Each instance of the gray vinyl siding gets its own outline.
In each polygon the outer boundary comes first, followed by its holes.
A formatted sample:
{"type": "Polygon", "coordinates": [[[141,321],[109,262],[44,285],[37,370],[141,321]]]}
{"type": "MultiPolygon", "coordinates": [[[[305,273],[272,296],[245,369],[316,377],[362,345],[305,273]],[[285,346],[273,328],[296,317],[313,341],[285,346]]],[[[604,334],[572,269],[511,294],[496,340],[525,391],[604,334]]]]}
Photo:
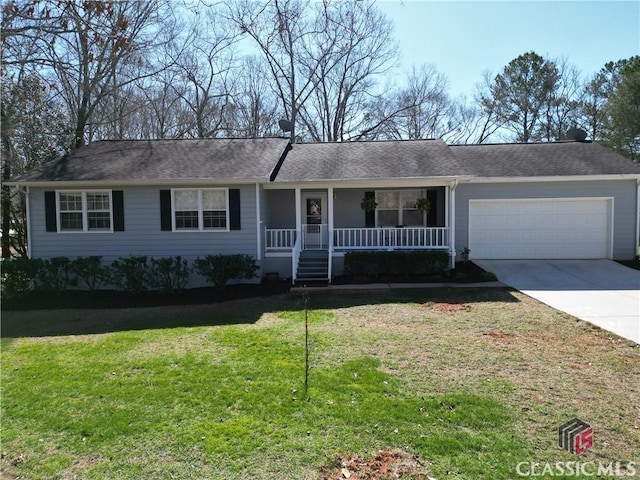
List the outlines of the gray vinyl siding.
{"type": "Polygon", "coordinates": [[[365,212],[361,209],[360,205],[365,195],[365,191],[375,191],[371,188],[369,189],[334,189],[334,224],[335,228],[365,228],[365,212]]]}
{"type": "MultiPolygon", "coordinates": [[[[217,185],[217,187],[239,188],[241,200],[241,230],[235,231],[179,232],[161,231],[159,190],[171,187],[141,187],[121,188],[113,185],[112,190],[124,190],[124,215],[125,231],[109,233],[66,233],[46,232],[45,225],[44,191],[54,189],[30,188],[31,254],[32,258],[49,258],[63,255],[72,258],[81,256],[102,255],[107,262],[121,256],[142,255],[157,257],[180,255],[190,260],[196,257],[211,254],[223,254],[242,253],[256,256],[257,241],[256,236],[256,216],[255,185],[217,185]]],[[[202,185],[202,189],[213,185],[202,185]]],[[[74,190],[81,190],[80,186],[74,190]]]]}
{"type": "Polygon", "coordinates": [[[614,206],[613,259],[629,259],[636,255],[638,241],[635,237],[636,227],[636,184],[635,180],[605,181],[543,182],[516,183],[460,184],[456,191],[456,210],[455,214],[456,232],[455,248],[458,257],[463,248],[468,247],[469,235],[469,200],[476,199],[512,199],[610,197],[614,199],[614,206]]]}
{"type": "Polygon", "coordinates": [[[266,228],[279,229],[292,229],[296,227],[295,191],[292,188],[291,190],[269,190],[265,192],[264,214],[266,219],[266,228]]]}

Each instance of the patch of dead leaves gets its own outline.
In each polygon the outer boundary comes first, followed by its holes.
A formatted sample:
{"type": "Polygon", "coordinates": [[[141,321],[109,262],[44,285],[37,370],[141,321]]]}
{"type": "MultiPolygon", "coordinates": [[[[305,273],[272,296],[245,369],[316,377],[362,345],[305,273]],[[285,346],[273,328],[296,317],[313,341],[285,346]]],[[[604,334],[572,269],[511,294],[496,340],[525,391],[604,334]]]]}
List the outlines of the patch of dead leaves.
{"type": "Polygon", "coordinates": [[[438,302],[429,302],[424,304],[423,304],[426,308],[440,312],[448,313],[461,312],[459,311],[471,312],[471,305],[467,303],[460,303],[438,302]]]}
{"type": "Polygon", "coordinates": [[[415,456],[401,450],[394,450],[390,451],[380,451],[367,460],[360,455],[337,455],[334,459],[333,466],[321,466],[321,480],[393,480],[407,478],[418,480],[435,480],[426,473],[425,465],[415,456]]]}

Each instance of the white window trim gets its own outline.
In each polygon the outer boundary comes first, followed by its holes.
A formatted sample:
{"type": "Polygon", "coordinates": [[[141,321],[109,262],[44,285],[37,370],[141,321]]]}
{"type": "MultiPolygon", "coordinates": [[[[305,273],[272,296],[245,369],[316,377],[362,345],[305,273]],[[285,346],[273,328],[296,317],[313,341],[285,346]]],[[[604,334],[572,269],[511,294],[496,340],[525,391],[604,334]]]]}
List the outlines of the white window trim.
{"type": "MultiPolygon", "coordinates": [[[[419,198],[426,198],[427,193],[425,189],[417,189],[413,189],[375,190],[375,197],[377,202],[379,192],[392,193],[396,193],[401,194],[404,192],[419,192],[419,198]]],[[[398,225],[404,225],[404,221],[403,214],[404,209],[401,202],[399,202],[397,210],[398,212],[398,225]]],[[[375,222],[376,228],[381,227],[379,223],[378,213],[381,207],[376,207],[375,214],[375,222]]],[[[421,227],[426,227],[427,223],[426,212],[423,212],[423,221],[421,227]]],[[[385,211],[394,209],[383,208],[384,212],[385,211]]],[[[420,228],[418,226],[409,226],[413,227],[420,228]]],[[[388,226],[384,228],[392,228],[388,226]]]]}
{"type": "MultiPolygon", "coordinates": [[[[57,232],[67,234],[87,233],[96,234],[113,233],[114,224],[113,211],[113,201],[112,190],[107,190],[101,189],[99,190],[56,190],[56,208],[57,232]],[[88,213],[87,194],[109,194],[109,215],[110,229],[89,229],[88,220],[88,213]],[[62,214],[60,202],[60,196],[66,194],[80,194],[82,199],[82,229],[74,230],[62,228],[62,214]]],[[[94,210],[98,211],[102,210],[94,210]]]]}
{"type": "Polygon", "coordinates": [[[230,217],[229,194],[229,188],[175,188],[171,190],[171,210],[172,232],[230,232],[230,217]],[[226,228],[204,228],[204,219],[202,197],[202,191],[225,191],[225,198],[226,228]],[[175,193],[184,191],[197,191],[198,195],[198,228],[176,228],[176,222],[175,193]]]}

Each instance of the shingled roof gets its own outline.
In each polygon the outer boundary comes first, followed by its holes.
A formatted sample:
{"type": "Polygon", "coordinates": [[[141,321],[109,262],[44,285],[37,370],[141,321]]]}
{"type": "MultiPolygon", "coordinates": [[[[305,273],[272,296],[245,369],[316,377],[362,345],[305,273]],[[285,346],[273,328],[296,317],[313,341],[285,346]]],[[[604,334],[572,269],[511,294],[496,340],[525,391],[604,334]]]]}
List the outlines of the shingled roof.
{"type": "Polygon", "coordinates": [[[464,172],[464,165],[452,152],[445,142],[439,139],[430,140],[378,141],[333,143],[294,144],[277,175],[275,182],[298,182],[334,180],[339,181],[438,177],[457,176],[464,172]]]}
{"type": "Polygon", "coordinates": [[[19,183],[62,182],[66,181],[83,182],[99,181],[104,182],[183,181],[201,180],[242,181],[267,181],[272,171],[288,145],[288,140],[281,138],[237,139],[219,139],[128,140],[99,141],[80,148],[63,157],[15,179],[19,183]]]}
{"type": "Polygon", "coordinates": [[[455,177],[482,178],[617,175],[623,174],[640,175],[640,165],[596,143],[569,142],[514,144],[448,145],[440,139],[294,144],[288,150],[289,142],[283,138],[253,139],[131,140],[95,142],[13,180],[14,183],[32,184],[52,182],[100,182],[104,183],[217,181],[224,182],[242,181],[279,183],[383,180],[455,177]]]}
{"type": "Polygon", "coordinates": [[[452,145],[451,150],[458,160],[464,167],[464,173],[479,177],[537,177],[633,174],[640,174],[640,164],[633,162],[610,149],[596,143],[567,141],[569,142],[502,144],[461,145],[452,145]]]}

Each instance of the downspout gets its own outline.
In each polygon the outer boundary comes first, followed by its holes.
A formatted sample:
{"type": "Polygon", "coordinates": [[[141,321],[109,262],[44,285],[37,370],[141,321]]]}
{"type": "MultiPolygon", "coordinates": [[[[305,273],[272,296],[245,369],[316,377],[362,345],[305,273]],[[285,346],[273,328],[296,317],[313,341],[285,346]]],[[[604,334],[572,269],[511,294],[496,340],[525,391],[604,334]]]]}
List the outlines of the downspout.
{"type": "Polygon", "coordinates": [[[640,255],[639,249],[640,243],[640,177],[637,180],[637,186],[636,199],[637,203],[636,208],[636,233],[634,243],[634,258],[640,255]]]}
{"type": "Polygon", "coordinates": [[[27,256],[30,260],[32,258],[31,233],[31,216],[30,212],[31,208],[30,207],[30,190],[28,185],[24,189],[25,193],[26,209],[26,230],[25,234],[27,239],[27,256]]]}
{"type": "Polygon", "coordinates": [[[333,187],[328,187],[327,191],[328,203],[328,280],[329,284],[331,283],[332,273],[333,245],[334,216],[334,191],[333,187]]]}
{"type": "Polygon", "coordinates": [[[456,260],[455,239],[455,231],[456,225],[455,225],[456,195],[456,189],[458,185],[458,180],[456,179],[451,187],[450,200],[450,237],[450,246],[451,264],[451,268],[454,269],[456,260]]]}

